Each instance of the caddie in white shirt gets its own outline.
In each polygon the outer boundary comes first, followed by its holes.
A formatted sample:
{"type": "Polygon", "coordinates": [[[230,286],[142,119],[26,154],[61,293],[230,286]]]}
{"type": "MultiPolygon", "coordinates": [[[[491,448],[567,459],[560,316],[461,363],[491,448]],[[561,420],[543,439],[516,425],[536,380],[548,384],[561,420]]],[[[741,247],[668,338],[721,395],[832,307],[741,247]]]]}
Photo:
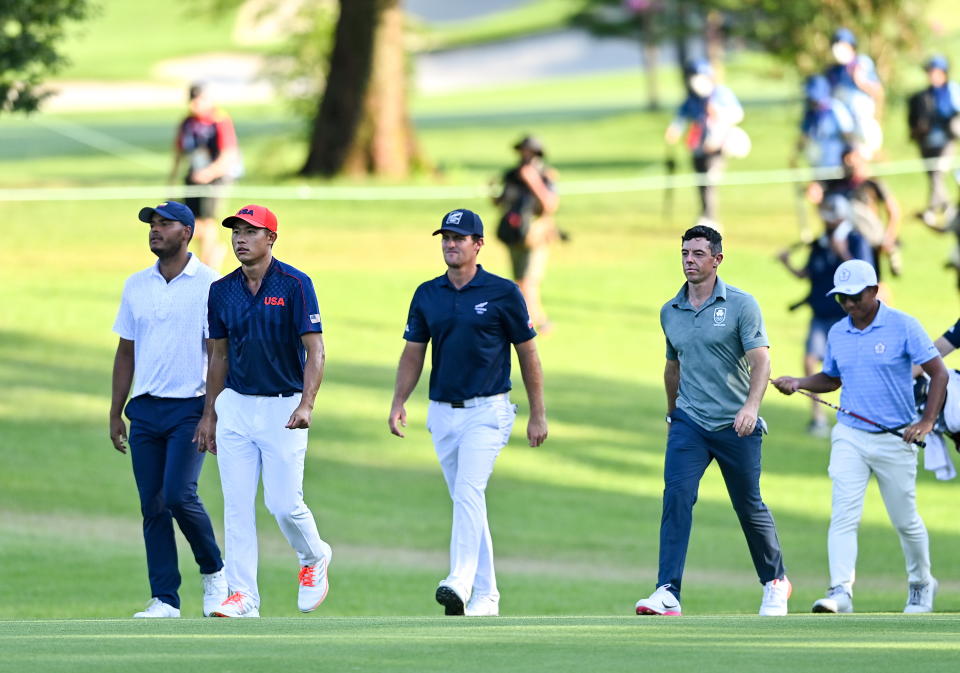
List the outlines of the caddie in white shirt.
{"type": "Polygon", "coordinates": [[[183,204],[171,201],[139,211],[139,219],[149,224],[149,245],[158,262],[126,280],[114,330],[120,336],[113,369],[110,437],[116,451],[127,453],[128,434],[121,413],[126,402],[126,414],[130,422],[129,442],[132,466],[140,497],[147,562],[152,597],[146,609],[133,617],[144,618],[180,617],[180,582],[173,519],[189,542],[201,574],[203,589],[203,615],[208,616],[228,595],[223,563],[209,517],[197,493],[197,481],[205,458],[192,439],[204,408],[207,360],[207,295],[218,274],[187,251],[194,229],[194,214],[183,204]],[[126,401],[133,385],[133,396],[126,401]]]}

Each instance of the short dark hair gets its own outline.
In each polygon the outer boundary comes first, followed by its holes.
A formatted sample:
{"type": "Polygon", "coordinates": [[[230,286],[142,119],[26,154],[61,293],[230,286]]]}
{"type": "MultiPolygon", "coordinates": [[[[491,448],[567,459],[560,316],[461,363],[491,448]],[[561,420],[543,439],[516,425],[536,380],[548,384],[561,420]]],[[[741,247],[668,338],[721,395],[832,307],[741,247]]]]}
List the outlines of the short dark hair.
{"type": "Polygon", "coordinates": [[[697,238],[704,238],[709,242],[711,254],[715,256],[722,253],[722,236],[718,231],[710,227],[703,225],[696,225],[685,232],[682,237],[682,241],[685,242],[697,238]]]}

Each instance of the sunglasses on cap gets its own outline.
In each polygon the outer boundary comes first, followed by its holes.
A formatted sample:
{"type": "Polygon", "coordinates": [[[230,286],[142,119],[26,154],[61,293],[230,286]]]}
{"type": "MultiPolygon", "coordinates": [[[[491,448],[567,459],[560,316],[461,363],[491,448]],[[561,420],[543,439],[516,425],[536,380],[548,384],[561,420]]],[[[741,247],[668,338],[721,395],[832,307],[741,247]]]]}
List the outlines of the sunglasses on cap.
{"type": "Polygon", "coordinates": [[[859,292],[859,293],[851,295],[840,293],[836,293],[835,296],[838,303],[842,305],[848,302],[854,303],[855,304],[860,302],[863,296],[864,291],[859,292]]]}

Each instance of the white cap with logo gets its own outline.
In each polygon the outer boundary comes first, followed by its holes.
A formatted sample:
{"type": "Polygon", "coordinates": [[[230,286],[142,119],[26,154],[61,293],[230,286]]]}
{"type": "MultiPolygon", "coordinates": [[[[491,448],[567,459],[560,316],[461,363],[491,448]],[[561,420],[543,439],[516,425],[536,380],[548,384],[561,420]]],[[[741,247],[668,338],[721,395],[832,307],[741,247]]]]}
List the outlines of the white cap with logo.
{"type": "Polygon", "coordinates": [[[834,275],[834,288],[828,292],[826,296],[837,294],[854,295],[869,287],[879,285],[875,269],[871,264],[863,260],[853,259],[842,263],[837,269],[834,275]]]}

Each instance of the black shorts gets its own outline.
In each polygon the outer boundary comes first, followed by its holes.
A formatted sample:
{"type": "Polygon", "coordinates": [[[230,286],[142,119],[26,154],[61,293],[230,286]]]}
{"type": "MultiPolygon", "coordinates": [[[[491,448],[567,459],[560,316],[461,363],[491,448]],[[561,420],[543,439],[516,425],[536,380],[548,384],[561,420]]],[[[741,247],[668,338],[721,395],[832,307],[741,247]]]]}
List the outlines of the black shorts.
{"type": "MultiPolygon", "coordinates": [[[[184,202],[190,209],[193,213],[195,218],[200,219],[214,219],[219,208],[222,198],[220,193],[212,196],[192,197],[185,198],[184,202]]],[[[228,181],[223,178],[219,178],[207,184],[211,186],[220,186],[228,184],[228,181]]],[[[195,183],[190,182],[189,177],[185,180],[185,184],[193,186],[195,183]]],[[[219,192],[222,190],[215,190],[219,192]]]]}

